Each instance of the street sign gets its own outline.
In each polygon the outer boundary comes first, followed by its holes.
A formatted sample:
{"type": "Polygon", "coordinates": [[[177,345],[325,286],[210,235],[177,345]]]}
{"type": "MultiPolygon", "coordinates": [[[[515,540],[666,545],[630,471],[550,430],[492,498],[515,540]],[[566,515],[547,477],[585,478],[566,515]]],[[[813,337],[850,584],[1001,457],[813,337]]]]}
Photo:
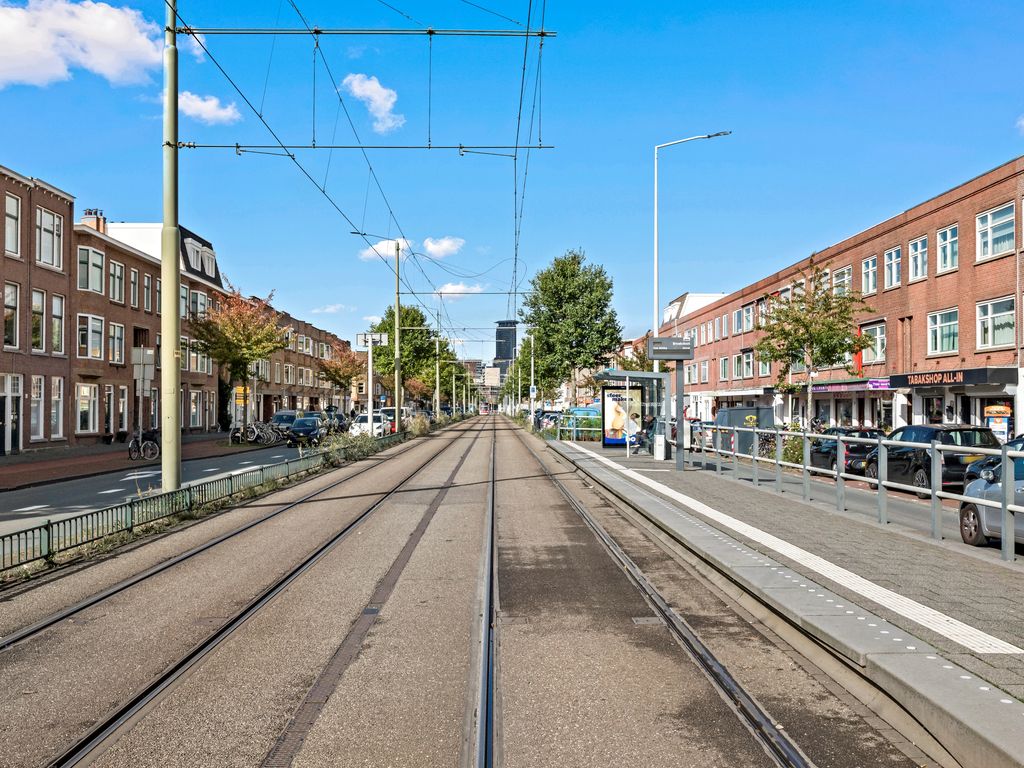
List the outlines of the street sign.
{"type": "Polygon", "coordinates": [[[357,333],[356,338],[356,346],[361,347],[369,347],[371,344],[375,346],[388,344],[388,334],[384,333],[357,333]]]}
{"type": "Polygon", "coordinates": [[[386,397],[385,395],[381,395],[380,398],[379,397],[381,403],[382,403],[386,402],[386,397]]]}
{"type": "Polygon", "coordinates": [[[535,385],[531,385],[530,388],[530,398],[532,399],[536,398],[537,394],[537,388],[535,385]]]}
{"type": "Polygon", "coordinates": [[[649,337],[648,342],[648,357],[653,360],[691,360],[695,357],[691,338],[673,337],[649,337]]]}

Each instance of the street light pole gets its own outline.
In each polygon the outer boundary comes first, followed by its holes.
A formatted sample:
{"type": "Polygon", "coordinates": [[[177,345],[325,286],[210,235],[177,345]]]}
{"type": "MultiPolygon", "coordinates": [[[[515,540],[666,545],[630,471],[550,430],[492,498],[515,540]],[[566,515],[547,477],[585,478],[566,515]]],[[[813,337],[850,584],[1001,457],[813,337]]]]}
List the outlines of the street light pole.
{"type": "MultiPolygon", "coordinates": [[[[716,133],[694,136],[683,139],[655,145],[654,150],[654,243],[653,266],[653,295],[652,336],[657,336],[660,328],[659,266],[659,231],[658,208],[658,166],[659,150],[674,145],[701,139],[709,139],[722,136],[730,135],[732,131],[721,131],[716,133]]],[[[660,372],[660,361],[654,360],[654,372],[660,372]]]]}
{"type": "Polygon", "coordinates": [[[395,432],[402,432],[402,386],[400,345],[401,335],[400,300],[400,261],[401,239],[395,238],[395,254],[396,258],[395,269],[395,328],[394,365],[395,395],[394,399],[395,409],[395,432]]]}
{"type": "Polygon", "coordinates": [[[530,363],[531,367],[530,372],[530,417],[532,421],[535,417],[535,359],[534,355],[535,343],[534,336],[535,332],[532,328],[529,335],[530,339],[530,363]]]}
{"type": "Polygon", "coordinates": [[[179,286],[180,282],[180,237],[178,219],[178,64],[176,41],[176,29],[177,25],[176,0],[168,0],[165,18],[163,135],[163,221],[161,233],[161,331],[163,342],[161,349],[161,462],[163,491],[177,490],[180,486],[181,464],[180,392],[180,356],[186,353],[180,346],[179,286]]]}

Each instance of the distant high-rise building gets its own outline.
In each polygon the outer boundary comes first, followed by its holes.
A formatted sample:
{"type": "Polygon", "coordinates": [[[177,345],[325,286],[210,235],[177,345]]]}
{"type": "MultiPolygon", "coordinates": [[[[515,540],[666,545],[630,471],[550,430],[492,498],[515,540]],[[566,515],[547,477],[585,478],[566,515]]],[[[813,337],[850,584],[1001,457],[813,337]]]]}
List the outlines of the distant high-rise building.
{"type": "Polygon", "coordinates": [[[509,368],[515,356],[517,320],[502,320],[497,322],[494,365],[500,369],[503,377],[507,374],[509,368]]]}

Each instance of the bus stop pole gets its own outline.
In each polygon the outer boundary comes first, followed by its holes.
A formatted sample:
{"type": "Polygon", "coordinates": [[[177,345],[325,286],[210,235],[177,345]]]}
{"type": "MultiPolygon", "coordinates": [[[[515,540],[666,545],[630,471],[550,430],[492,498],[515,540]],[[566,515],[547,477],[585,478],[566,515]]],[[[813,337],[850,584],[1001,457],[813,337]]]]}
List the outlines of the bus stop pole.
{"type": "Polygon", "coordinates": [[[685,447],[686,435],[685,430],[689,430],[683,417],[684,407],[683,403],[684,393],[684,367],[681,361],[676,361],[675,367],[676,383],[675,403],[677,434],[676,439],[676,447],[675,466],[676,470],[681,471],[685,469],[686,454],[685,447]]]}

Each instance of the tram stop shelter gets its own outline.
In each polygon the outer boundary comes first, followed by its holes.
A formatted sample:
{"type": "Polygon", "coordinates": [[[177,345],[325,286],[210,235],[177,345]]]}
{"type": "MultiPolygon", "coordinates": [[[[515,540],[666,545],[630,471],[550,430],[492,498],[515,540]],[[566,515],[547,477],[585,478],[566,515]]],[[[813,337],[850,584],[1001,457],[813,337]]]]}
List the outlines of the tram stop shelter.
{"type": "MultiPolygon", "coordinates": [[[[669,409],[669,373],[612,369],[606,369],[595,374],[593,378],[601,388],[600,399],[603,414],[608,397],[624,398],[634,407],[639,406],[640,424],[649,416],[653,416],[655,420],[654,435],[665,435],[668,443],[667,428],[669,409]]],[[[670,458],[667,449],[665,458],[670,458]]],[[[603,429],[607,430],[607,425],[603,425],[603,429]]]]}

